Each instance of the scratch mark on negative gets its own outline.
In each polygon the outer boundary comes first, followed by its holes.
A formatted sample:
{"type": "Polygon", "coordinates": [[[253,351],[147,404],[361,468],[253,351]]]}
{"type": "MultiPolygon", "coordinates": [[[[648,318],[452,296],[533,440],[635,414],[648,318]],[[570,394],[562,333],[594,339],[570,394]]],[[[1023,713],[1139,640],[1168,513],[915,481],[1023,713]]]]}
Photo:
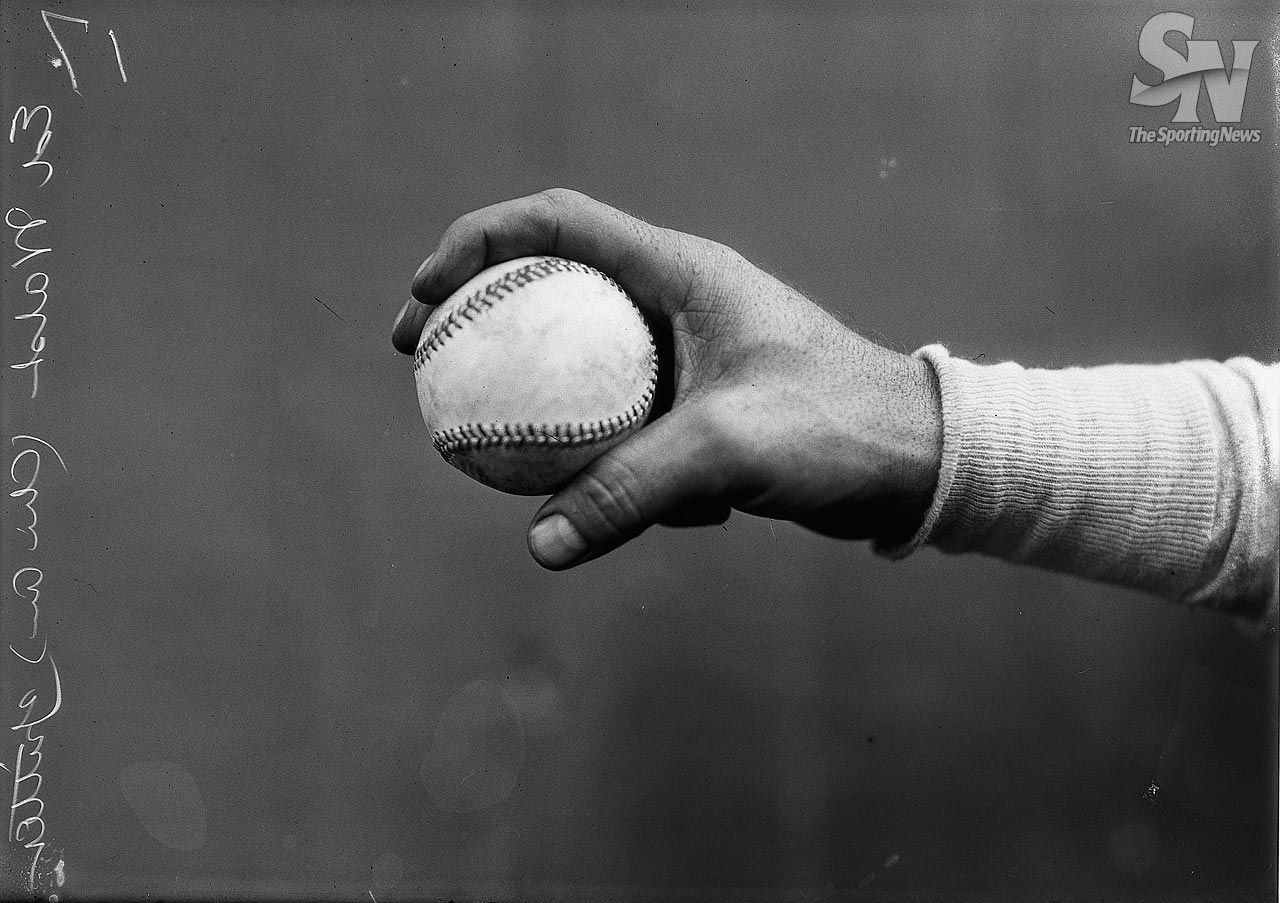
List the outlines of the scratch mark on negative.
{"type": "Polygon", "coordinates": [[[966,212],[998,212],[1021,213],[1038,213],[1051,214],[1087,212],[1115,205],[1117,201],[1104,201],[1080,206],[1046,207],[1016,207],[982,206],[955,208],[948,211],[953,213],[966,212]]]}
{"type": "Polygon", "coordinates": [[[341,321],[346,322],[334,309],[317,297],[315,297],[315,300],[341,321]]]}
{"type": "Polygon", "coordinates": [[[102,595],[101,590],[96,587],[93,583],[76,577],[72,577],[73,582],[80,583],[89,587],[97,594],[102,595]]]}

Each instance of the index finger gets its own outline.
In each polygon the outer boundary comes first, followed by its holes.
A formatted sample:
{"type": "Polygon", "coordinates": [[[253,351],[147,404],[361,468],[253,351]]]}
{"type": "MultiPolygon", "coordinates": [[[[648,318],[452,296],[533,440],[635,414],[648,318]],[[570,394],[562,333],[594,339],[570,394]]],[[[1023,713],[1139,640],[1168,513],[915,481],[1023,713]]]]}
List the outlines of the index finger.
{"type": "Polygon", "coordinates": [[[674,295],[682,294],[684,280],[680,277],[683,258],[677,247],[680,235],[644,222],[577,191],[555,189],[490,206],[458,218],[445,232],[439,244],[414,277],[411,293],[422,304],[438,305],[483,268],[519,257],[544,254],[571,259],[595,267],[615,279],[639,305],[652,311],[671,310],[674,295]]]}

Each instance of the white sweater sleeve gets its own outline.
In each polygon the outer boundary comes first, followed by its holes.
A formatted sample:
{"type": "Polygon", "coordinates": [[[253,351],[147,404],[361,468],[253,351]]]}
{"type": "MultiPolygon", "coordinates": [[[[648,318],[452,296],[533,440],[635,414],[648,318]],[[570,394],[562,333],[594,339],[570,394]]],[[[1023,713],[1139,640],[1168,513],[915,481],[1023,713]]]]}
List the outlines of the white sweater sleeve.
{"type": "Polygon", "coordinates": [[[899,558],[928,543],[948,552],[976,552],[1150,591],[1174,600],[1256,615],[1276,611],[1280,530],[1280,364],[1267,366],[1248,359],[1047,370],[1025,369],[1011,362],[986,367],[951,357],[943,346],[931,345],[916,353],[934,367],[941,389],[944,440],[941,470],[931,509],[917,534],[903,545],[879,548],[880,553],[899,558]]]}

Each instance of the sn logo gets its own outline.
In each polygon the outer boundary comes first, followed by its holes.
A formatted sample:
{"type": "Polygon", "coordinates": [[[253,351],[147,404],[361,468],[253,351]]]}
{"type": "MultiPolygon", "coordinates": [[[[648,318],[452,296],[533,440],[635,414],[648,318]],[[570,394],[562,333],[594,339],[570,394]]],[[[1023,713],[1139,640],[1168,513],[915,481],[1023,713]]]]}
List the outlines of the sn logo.
{"type": "Polygon", "coordinates": [[[1164,72],[1164,79],[1159,85],[1148,86],[1135,75],[1132,80],[1130,103],[1146,106],[1163,106],[1178,99],[1178,106],[1172,121],[1176,123],[1199,123],[1197,108],[1202,82],[1207,88],[1212,109],[1217,122],[1240,122],[1253,53],[1259,41],[1233,41],[1234,61],[1230,70],[1225,66],[1218,41],[1191,40],[1194,18],[1183,13],[1165,12],[1153,16],[1146,22],[1140,34],[1139,49],[1144,60],[1164,72]],[[1185,57],[1164,41],[1169,31],[1185,35],[1187,52],[1185,57]]]}

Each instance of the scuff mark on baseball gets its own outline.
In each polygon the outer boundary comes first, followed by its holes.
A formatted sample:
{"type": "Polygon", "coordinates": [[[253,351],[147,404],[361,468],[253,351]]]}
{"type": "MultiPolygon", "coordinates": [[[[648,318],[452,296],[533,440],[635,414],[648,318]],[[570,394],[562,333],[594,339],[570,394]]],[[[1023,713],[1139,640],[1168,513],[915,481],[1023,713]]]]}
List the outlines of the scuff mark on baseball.
{"type": "Polygon", "coordinates": [[[644,425],[652,411],[658,371],[655,341],[635,304],[611,278],[587,265],[554,257],[530,257],[505,262],[478,273],[435,310],[425,324],[414,355],[414,370],[420,406],[434,445],[446,461],[475,480],[508,493],[538,495],[554,493],[596,457],[644,425]]]}

